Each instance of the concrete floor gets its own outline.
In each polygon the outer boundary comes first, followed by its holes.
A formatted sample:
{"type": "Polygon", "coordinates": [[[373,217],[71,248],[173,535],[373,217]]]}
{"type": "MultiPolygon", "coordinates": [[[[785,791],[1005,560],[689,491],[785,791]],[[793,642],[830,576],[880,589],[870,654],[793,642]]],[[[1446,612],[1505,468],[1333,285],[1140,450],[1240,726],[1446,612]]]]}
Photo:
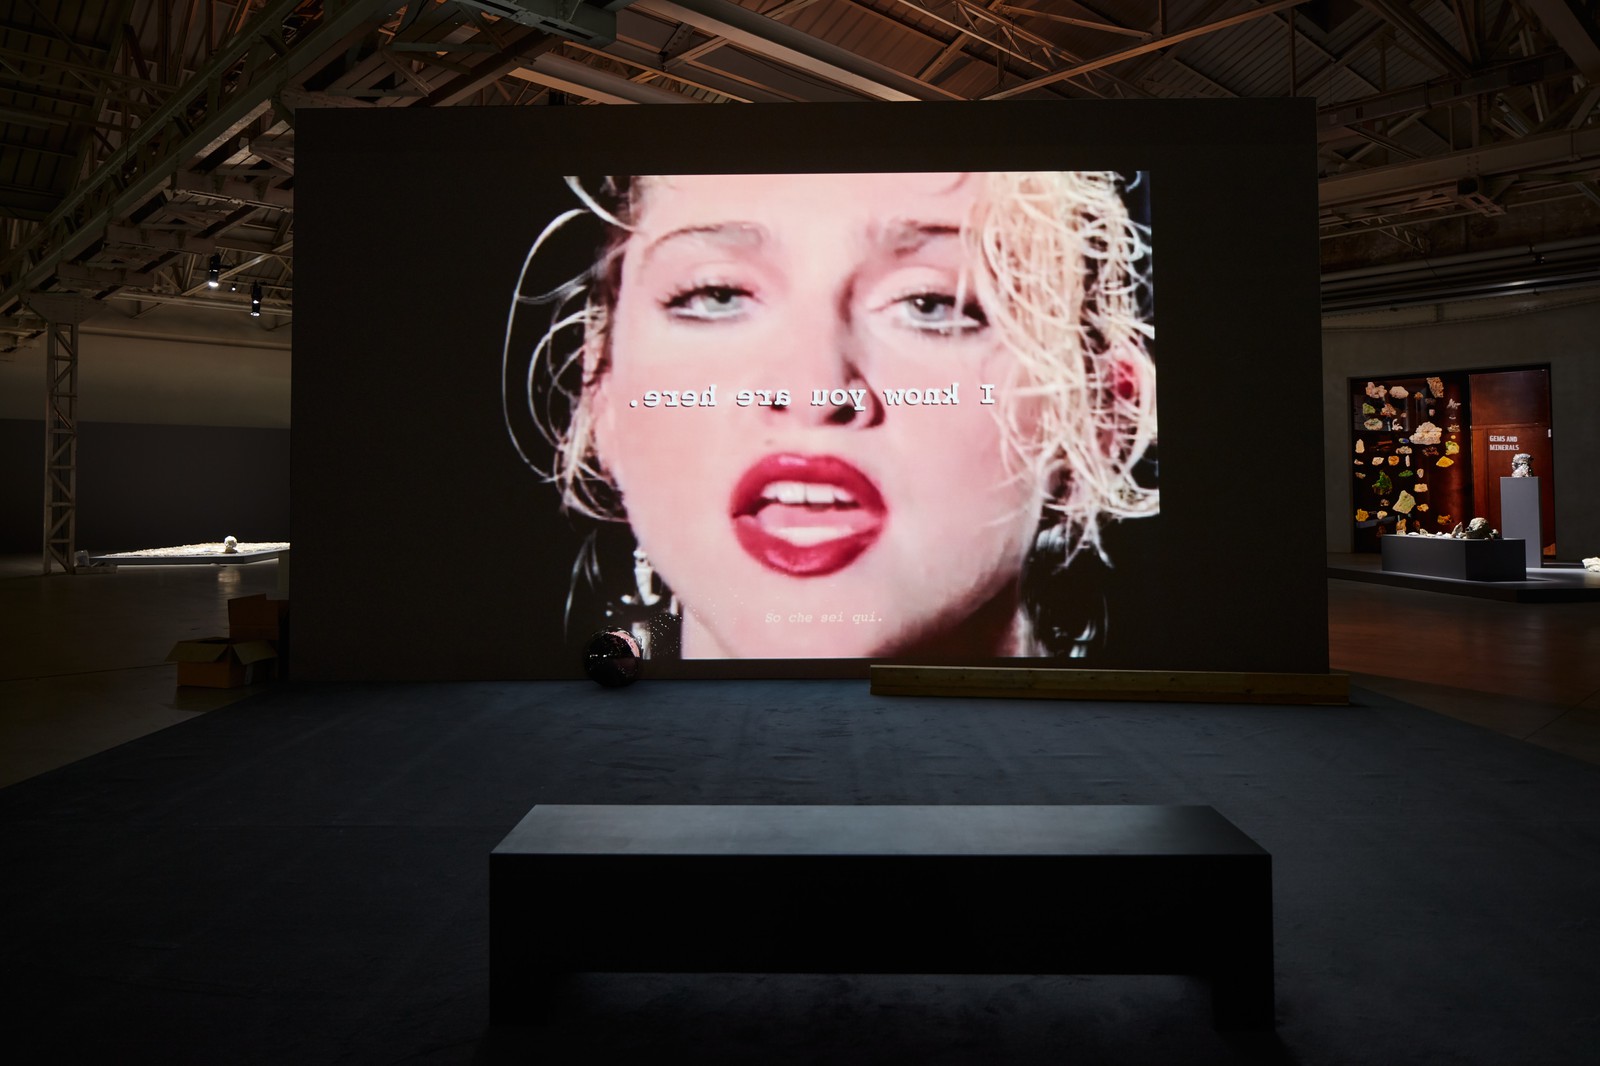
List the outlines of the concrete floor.
{"type": "MultiPolygon", "coordinates": [[[[287,566],[276,561],[210,566],[147,566],[43,577],[39,556],[0,556],[0,787],[31,777],[252,695],[255,689],[220,690],[176,687],[176,666],[164,660],[177,640],[227,634],[227,600],[259,593],[287,597],[287,566]]],[[[1351,674],[1354,685],[1600,765],[1600,604],[1524,604],[1482,600],[1330,579],[1330,666],[1351,674]]]]}
{"type": "Polygon", "coordinates": [[[176,665],[164,660],[174,644],[181,640],[228,634],[227,601],[233,597],[263,593],[278,596],[278,561],[216,566],[144,566],[43,577],[40,556],[0,556],[0,786],[14,783],[167,727],[253,694],[257,689],[218,690],[175,686],[176,665]]]}

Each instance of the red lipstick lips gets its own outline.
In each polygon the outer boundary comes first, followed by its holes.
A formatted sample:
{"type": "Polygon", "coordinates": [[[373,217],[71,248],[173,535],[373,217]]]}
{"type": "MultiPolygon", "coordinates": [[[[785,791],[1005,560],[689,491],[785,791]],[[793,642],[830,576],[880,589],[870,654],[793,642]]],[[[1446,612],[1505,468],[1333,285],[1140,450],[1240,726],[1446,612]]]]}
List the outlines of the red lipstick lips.
{"type": "Polygon", "coordinates": [[[810,577],[829,575],[848,566],[879,538],[887,516],[886,507],[876,484],[855,466],[837,457],[780,453],[761,458],[740,477],[732,494],[730,511],[740,548],[762,565],[789,576],[810,577]]]}

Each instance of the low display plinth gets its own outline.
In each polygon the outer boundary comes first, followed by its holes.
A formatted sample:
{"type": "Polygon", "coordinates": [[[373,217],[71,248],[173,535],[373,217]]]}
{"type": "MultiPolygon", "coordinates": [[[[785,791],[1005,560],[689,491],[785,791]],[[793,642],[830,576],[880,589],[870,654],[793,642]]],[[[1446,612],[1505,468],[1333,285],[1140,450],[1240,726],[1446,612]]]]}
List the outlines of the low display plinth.
{"type": "Polygon", "coordinates": [[[1214,1021],[1219,1028],[1270,1028],[1274,1014],[1271,856],[1212,808],[1200,806],[540,806],[535,806],[491,854],[491,1019],[503,1025],[536,1020],[556,980],[573,972],[1197,974],[1211,979],[1214,1021]]]}
{"type": "Polygon", "coordinates": [[[1446,537],[1387,535],[1379,538],[1383,571],[1462,580],[1485,581],[1526,580],[1525,545],[1523,539],[1471,540],[1446,537]]]}

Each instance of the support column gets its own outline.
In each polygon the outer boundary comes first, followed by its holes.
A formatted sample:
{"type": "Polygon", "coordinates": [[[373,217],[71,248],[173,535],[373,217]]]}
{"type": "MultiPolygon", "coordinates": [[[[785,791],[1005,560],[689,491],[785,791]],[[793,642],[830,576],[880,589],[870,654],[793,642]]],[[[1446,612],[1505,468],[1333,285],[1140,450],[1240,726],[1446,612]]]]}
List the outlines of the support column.
{"type": "Polygon", "coordinates": [[[76,517],[77,427],[79,327],[77,322],[51,322],[47,323],[44,497],[43,520],[44,534],[43,573],[49,576],[54,562],[69,574],[74,572],[76,517]]]}
{"type": "Polygon", "coordinates": [[[47,347],[45,366],[46,378],[42,572],[48,577],[56,563],[68,574],[75,573],[78,397],[80,323],[106,310],[104,304],[74,292],[34,292],[25,299],[30,308],[46,321],[47,347]]]}

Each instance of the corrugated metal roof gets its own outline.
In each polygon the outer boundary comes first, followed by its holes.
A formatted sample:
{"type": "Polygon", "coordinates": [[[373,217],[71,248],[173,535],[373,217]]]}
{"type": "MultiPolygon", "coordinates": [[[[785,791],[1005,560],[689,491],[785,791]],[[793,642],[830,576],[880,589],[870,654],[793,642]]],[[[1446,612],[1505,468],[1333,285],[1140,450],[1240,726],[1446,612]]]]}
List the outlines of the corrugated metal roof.
{"type": "Polygon", "coordinates": [[[1180,62],[1164,58],[1147,69],[1147,77],[1140,83],[1142,88],[1159,98],[1172,99],[1191,98],[1214,99],[1230,98],[1234,94],[1180,62]]]}
{"type": "Polygon", "coordinates": [[[1455,11],[1448,5],[1438,0],[1431,0],[1413,8],[1414,13],[1418,15],[1464,58],[1468,52],[1465,37],[1455,11]]]}
{"type": "Polygon", "coordinates": [[[8,15],[0,24],[0,144],[0,212],[24,218],[43,218],[78,180],[86,143],[97,119],[108,71],[121,40],[121,26],[128,4],[70,0],[40,0],[26,5],[8,5],[8,15]]]}
{"type": "MultiPolygon", "coordinates": [[[[1496,128],[1472,135],[1492,145],[1533,128],[1550,115],[1592,123],[1561,63],[1535,62],[1538,77],[1553,77],[1537,94],[1504,67],[1510,57],[1551,48],[1551,39],[1510,0],[1470,0],[1466,35],[1452,0],[1420,0],[1387,23],[1378,10],[1409,0],[1327,0],[1288,11],[1259,14],[1265,0],[1167,0],[1164,27],[1151,0],[677,0],[695,15],[643,0],[619,13],[619,40],[613,44],[550,42],[530,29],[458,4],[413,1],[387,7],[373,3],[365,24],[315,56],[301,53],[307,74],[278,95],[279,106],[411,106],[451,85],[449,103],[530,103],[550,100],[553,91],[577,101],[650,99],[663,90],[694,101],[848,99],[903,93],[977,99],[1030,84],[1027,98],[1279,96],[1291,90],[1290,20],[1294,26],[1292,89],[1326,107],[1367,101],[1384,91],[1410,90],[1417,101],[1446,68],[1479,67],[1507,87],[1482,95],[1496,128]],[[1085,62],[1114,60],[1070,80],[1052,78],[1085,62]],[[1207,32],[1159,48],[1155,33],[1207,32]],[[539,75],[535,45],[563,66],[539,75]],[[1495,38],[1494,47],[1468,48],[1468,37],[1495,38]],[[1439,54],[1441,46],[1461,51],[1462,64],[1439,54]],[[650,90],[630,93],[625,80],[648,83],[650,90]],[[739,9],[765,16],[739,25],[739,9]],[[1405,25],[1430,27],[1416,41],[1405,25]]],[[[0,19],[0,121],[0,216],[8,243],[20,248],[50,228],[33,224],[75,189],[139,122],[224,46],[264,37],[244,27],[270,0],[26,0],[0,19]]],[[[252,250],[236,271],[285,294],[292,279],[292,128],[262,100],[255,111],[207,148],[176,163],[179,176],[119,219],[125,238],[133,222],[252,250]],[[229,182],[243,191],[231,199],[206,182],[229,182]]],[[[1340,111],[1340,120],[1365,125],[1324,128],[1322,163],[1330,174],[1449,152],[1451,120],[1464,138],[1463,108],[1416,117],[1401,103],[1379,100],[1340,111]]],[[[72,254],[82,262],[162,270],[154,295],[189,300],[200,254],[185,244],[155,246],[79,243],[72,254]]],[[[293,51],[297,29],[357,8],[300,0],[278,6],[285,24],[265,30],[293,51]]],[[[259,67],[251,56],[218,75],[217,88],[247,84],[259,67]]],[[[1498,203],[1457,204],[1453,183],[1430,192],[1437,204],[1490,212],[1498,203]]]]}

